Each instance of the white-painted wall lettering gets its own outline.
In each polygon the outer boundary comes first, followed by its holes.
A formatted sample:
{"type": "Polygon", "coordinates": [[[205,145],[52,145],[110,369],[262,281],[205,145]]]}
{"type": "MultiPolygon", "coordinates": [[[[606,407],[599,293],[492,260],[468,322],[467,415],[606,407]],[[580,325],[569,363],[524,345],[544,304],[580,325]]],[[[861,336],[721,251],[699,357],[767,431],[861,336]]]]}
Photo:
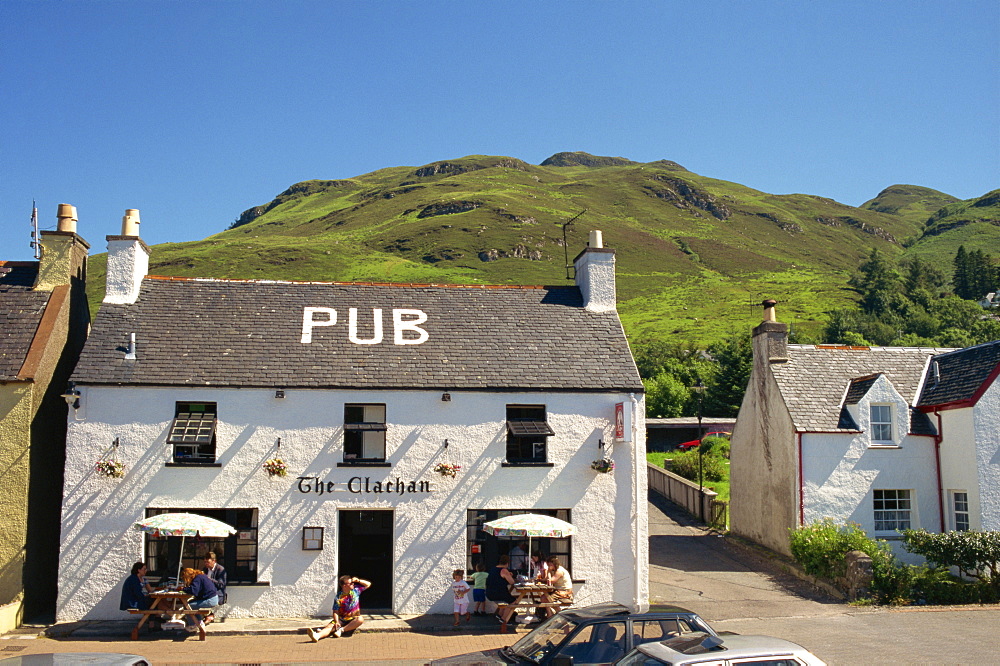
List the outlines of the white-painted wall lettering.
{"type": "MultiPolygon", "coordinates": [[[[420,325],[428,320],[428,315],[419,309],[395,308],[392,311],[393,331],[393,344],[398,345],[416,345],[428,341],[429,335],[420,325]]],[[[348,340],[354,344],[365,345],[380,344],[384,341],[383,309],[373,308],[370,328],[363,314],[361,318],[361,330],[370,331],[370,337],[366,338],[358,337],[359,321],[358,308],[349,308],[348,323],[348,340]]],[[[328,307],[305,307],[303,313],[301,343],[308,344],[312,342],[314,327],[330,327],[337,324],[338,319],[336,310],[328,307]]]]}

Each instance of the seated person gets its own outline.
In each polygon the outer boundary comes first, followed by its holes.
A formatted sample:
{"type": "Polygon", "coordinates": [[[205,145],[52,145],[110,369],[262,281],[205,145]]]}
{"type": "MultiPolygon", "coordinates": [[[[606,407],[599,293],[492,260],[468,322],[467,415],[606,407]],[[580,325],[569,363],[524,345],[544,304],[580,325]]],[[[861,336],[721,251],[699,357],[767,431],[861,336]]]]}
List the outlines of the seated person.
{"type": "Polygon", "coordinates": [[[508,567],[510,560],[508,555],[501,555],[498,560],[498,564],[489,570],[486,585],[486,596],[488,600],[495,602],[498,606],[513,603],[515,599],[510,590],[510,586],[515,585],[515,579],[508,567]]]}
{"type": "MultiPolygon", "coordinates": [[[[183,585],[183,591],[194,596],[189,602],[190,609],[213,608],[219,605],[217,588],[210,578],[203,573],[191,568],[184,568],[181,573],[181,581],[183,585]]],[[[186,630],[190,632],[194,632],[204,628],[204,622],[199,615],[185,615],[186,630]]]]}
{"type": "MultiPolygon", "coordinates": [[[[224,567],[217,563],[215,553],[210,551],[206,555],[204,561],[204,569],[205,573],[212,581],[215,585],[218,592],[219,600],[219,605],[225,604],[227,600],[227,575],[224,567]]],[[[215,620],[214,613],[209,615],[205,619],[206,624],[215,620]]]]}
{"type": "MultiPolygon", "coordinates": [[[[126,579],[122,588],[120,603],[120,610],[148,610],[152,604],[147,594],[155,590],[146,581],[147,565],[143,562],[136,562],[131,569],[131,574],[126,579]]],[[[155,616],[151,616],[149,624],[151,629],[158,627],[159,619],[155,616]]]]}

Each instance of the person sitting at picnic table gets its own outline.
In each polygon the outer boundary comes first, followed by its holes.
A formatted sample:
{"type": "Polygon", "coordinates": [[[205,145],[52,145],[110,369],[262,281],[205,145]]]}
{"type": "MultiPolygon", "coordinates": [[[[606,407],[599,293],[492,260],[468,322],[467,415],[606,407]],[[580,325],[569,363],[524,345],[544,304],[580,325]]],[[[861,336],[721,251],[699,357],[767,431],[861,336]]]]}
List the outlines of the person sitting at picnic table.
{"type": "MultiPolygon", "coordinates": [[[[219,600],[219,605],[225,604],[227,600],[227,595],[226,591],[227,583],[227,575],[224,567],[217,563],[215,553],[210,551],[206,554],[203,565],[205,573],[212,581],[215,585],[218,592],[219,600]]],[[[205,619],[206,624],[211,623],[215,618],[214,613],[208,615],[205,619]]]]}
{"type": "MultiPolygon", "coordinates": [[[[191,609],[213,608],[219,605],[218,589],[209,577],[203,573],[192,568],[184,568],[181,573],[181,580],[183,587],[183,591],[193,596],[188,604],[191,609]]],[[[205,624],[200,616],[184,615],[187,632],[194,632],[204,628],[205,624]]]]}
{"type": "Polygon", "coordinates": [[[528,558],[526,550],[528,546],[527,542],[520,542],[512,548],[509,555],[510,559],[509,568],[515,573],[519,575],[527,575],[528,571],[528,558]]]}
{"type": "Polygon", "coordinates": [[[545,555],[538,553],[534,553],[530,555],[529,570],[529,577],[531,580],[542,581],[546,580],[548,568],[545,555]]]}
{"type": "Polygon", "coordinates": [[[515,599],[510,590],[510,586],[515,585],[515,579],[508,567],[510,560],[508,555],[501,555],[498,560],[498,564],[489,570],[486,585],[486,596],[488,600],[495,602],[498,606],[513,603],[515,599]]]}
{"type": "Polygon", "coordinates": [[[547,582],[554,589],[550,596],[553,601],[562,601],[573,602],[572,580],[568,572],[561,564],[560,559],[556,556],[552,556],[547,560],[548,567],[547,582]]]}
{"type": "MultiPolygon", "coordinates": [[[[122,588],[120,606],[120,610],[148,610],[152,604],[148,594],[156,590],[146,582],[147,565],[143,562],[135,562],[131,569],[131,573],[126,579],[122,588]]],[[[150,620],[150,630],[158,628],[159,620],[153,616],[150,620]]]]}
{"type": "Polygon", "coordinates": [[[333,616],[330,622],[319,630],[309,629],[308,634],[312,642],[317,642],[321,639],[332,634],[336,637],[341,637],[344,632],[352,632],[363,624],[360,609],[360,594],[372,585],[369,581],[346,575],[339,578],[340,591],[334,603],[333,616]]]}

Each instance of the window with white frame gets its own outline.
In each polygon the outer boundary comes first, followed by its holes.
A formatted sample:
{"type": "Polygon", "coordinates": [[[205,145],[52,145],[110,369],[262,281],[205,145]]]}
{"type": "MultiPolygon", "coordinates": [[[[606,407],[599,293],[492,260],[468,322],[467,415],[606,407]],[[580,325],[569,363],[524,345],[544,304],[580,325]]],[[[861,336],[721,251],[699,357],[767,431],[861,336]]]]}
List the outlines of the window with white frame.
{"type": "Polygon", "coordinates": [[[345,404],[344,463],[384,462],[386,458],[386,404],[345,404]]]}
{"type": "Polygon", "coordinates": [[[885,490],[874,490],[874,531],[879,532],[888,532],[911,528],[911,491],[904,489],[889,489],[885,490]]]}
{"type": "Polygon", "coordinates": [[[966,491],[951,491],[953,516],[953,529],[956,531],[968,531],[970,528],[970,520],[968,494],[966,491]]]}
{"type": "Polygon", "coordinates": [[[547,464],[547,441],[554,433],[547,421],[545,405],[507,405],[507,447],[506,460],[508,464],[547,464]]]}
{"type": "Polygon", "coordinates": [[[893,441],[892,416],[892,405],[878,405],[874,404],[870,406],[871,437],[873,441],[882,442],[889,442],[893,441]]]}

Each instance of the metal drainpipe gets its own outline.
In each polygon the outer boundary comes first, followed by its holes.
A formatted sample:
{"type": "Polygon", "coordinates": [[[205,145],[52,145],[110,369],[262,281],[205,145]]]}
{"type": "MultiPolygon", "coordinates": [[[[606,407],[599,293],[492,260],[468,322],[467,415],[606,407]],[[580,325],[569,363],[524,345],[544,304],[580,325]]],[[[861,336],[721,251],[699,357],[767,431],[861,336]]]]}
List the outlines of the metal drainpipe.
{"type": "Polygon", "coordinates": [[[799,527],[804,526],[804,465],[802,455],[802,432],[797,433],[798,449],[799,486],[799,527]]]}
{"type": "Polygon", "coordinates": [[[939,532],[945,532],[945,519],[944,494],[941,465],[941,456],[940,445],[943,439],[942,422],[940,411],[935,410],[935,415],[937,419],[937,432],[934,438],[935,448],[935,456],[938,496],[939,518],[939,532]]]}
{"type": "Polygon", "coordinates": [[[629,394],[632,411],[631,428],[634,462],[633,466],[634,472],[633,484],[634,492],[634,510],[633,510],[635,553],[634,580],[634,606],[637,612],[646,612],[648,605],[641,602],[642,596],[640,575],[641,565],[641,557],[640,528],[638,516],[640,501],[645,501],[645,498],[641,498],[639,493],[640,483],[639,477],[640,469],[645,473],[646,465],[644,460],[640,460],[639,451],[637,444],[637,418],[638,402],[633,392],[629,394]]]}

